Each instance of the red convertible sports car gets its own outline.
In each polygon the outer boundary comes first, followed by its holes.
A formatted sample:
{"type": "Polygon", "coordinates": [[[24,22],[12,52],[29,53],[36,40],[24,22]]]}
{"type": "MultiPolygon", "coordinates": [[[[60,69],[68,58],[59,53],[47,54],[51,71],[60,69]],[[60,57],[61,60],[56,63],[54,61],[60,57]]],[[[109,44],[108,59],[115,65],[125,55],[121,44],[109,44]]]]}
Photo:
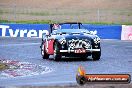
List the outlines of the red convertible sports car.
{"type": "Polygon", "coordinates": [[[98,36],[91,33],[81,24],[83,23],[73,22],[68,22],[68,23],[50,24],[50,26],[49,33],[44,34],[42,37],[42,42],[40,47],[41,49],[41,54],[44,60],[49,58],[49,55],[53,55],[54,60],[56,61],[61,60],[62,56],[67,57],[77,57],[82,59],[86,59],[87,57],[92,55],[93,60],[99,60],[101,55],[101,53],[100,38],[98,36]]]}

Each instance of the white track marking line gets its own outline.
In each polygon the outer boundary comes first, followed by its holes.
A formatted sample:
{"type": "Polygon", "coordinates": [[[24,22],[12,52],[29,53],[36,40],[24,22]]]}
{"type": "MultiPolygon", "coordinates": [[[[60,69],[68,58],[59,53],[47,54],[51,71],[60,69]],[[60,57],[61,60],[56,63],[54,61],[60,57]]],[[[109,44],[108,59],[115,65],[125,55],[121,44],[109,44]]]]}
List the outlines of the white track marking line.
{"type": "Polygon", "coordinates": [[[15,46],[28,45],[37,45],[42,43],[21,43],[19,44],[4,44],[0,45],[1,46],[15,46]]]}

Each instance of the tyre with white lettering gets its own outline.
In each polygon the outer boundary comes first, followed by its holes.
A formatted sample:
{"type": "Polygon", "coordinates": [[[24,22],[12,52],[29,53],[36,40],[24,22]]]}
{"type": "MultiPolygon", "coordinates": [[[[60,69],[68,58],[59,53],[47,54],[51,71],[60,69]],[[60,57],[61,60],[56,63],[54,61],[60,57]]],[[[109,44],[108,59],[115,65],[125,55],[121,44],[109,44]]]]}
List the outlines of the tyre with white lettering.
{"type": "Polygon", "coordinates": [[[43,43],[41,45],[41,54],[43,59],[48,59],[49,58],[49,54],[46,53],[45,47],[43,43]]]}

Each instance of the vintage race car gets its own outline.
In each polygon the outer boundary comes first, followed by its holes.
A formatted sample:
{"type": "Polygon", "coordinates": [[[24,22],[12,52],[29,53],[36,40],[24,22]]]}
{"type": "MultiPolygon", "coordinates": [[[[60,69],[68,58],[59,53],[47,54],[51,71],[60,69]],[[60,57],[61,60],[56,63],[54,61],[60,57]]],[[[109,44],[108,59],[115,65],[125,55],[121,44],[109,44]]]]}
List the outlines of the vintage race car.
{"type": "Polygon", "coordinates": [[[100,39],[98,36],[91,33],[86,29],[82,23],[74,22],[66,22],[68,23],[51,24],[50,25],[49,33],[44,34],[42,37],[42,42],[40,47],[41,49],[41,54],[44,60],[49,58],[49,55],[53,55],[54,60],[56,61],[61,60],[62,57],[73,57],[77,58],[86,59],[87,57],[92,55],[93,60],[99,60],[101,56],[101,52],[100,39]]]}

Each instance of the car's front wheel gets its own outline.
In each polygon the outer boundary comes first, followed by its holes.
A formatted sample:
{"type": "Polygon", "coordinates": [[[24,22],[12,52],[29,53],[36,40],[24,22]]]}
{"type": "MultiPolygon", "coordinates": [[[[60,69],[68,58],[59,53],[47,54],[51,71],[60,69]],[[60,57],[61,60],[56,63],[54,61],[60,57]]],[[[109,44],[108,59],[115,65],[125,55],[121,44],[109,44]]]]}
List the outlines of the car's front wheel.
{"type": "Polygon", "coordinates": [[[93,52],[92,54],[92,57],[94,61],[99,60],[101,56],[101,51],[97,52],[93,52]]]}
{"type": "Polygon", "coordinates": [[[48,59],[49,58],[49,54],[46,53],[44,44],[42,42],[41,49],[41,54],[43,59],[48,59]]]}
{"type": "Polygon", "coordinates": [[[55,42],[54,47],[54,55],[53,53],[54,59],[55,61],[59,61],[62,57],[62,55],[61,55],[59,46],[57,42],[55,42]]]}
{"type": "Polygon", "coordinates": [[[100,44],[96,45],[97,46],[99,46],[97,48],[95,47],[95,43],[94,45],[93,43],[92,48],[93,49],[100,49],[100,51],[98,51],[92,52],[92,57],[94,61],[96,61],[100,59],[101,55],[101,47],[100,44]]]}

